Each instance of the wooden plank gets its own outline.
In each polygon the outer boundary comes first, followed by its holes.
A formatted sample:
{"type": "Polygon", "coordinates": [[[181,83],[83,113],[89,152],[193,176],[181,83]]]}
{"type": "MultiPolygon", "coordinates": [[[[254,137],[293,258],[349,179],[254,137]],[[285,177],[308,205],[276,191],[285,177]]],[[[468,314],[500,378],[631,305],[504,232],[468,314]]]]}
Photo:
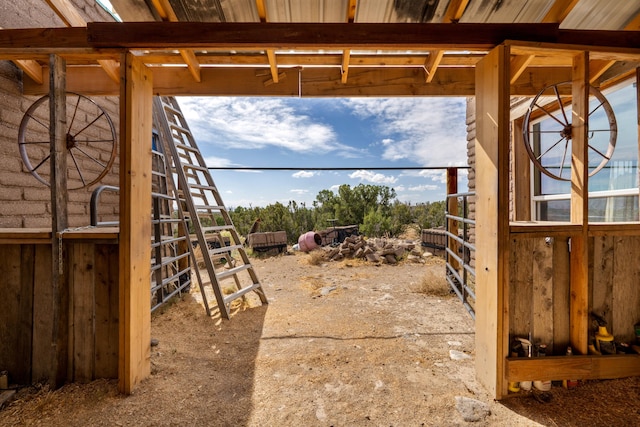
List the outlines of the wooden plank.
{"type": "Polygon", "coordinates": [[[541,380],[558,380],[567,378],[584,379],[610,379],[640,376],[640,355],[608,355],[606,356],[552,356],[527,359],[523,358],[506,360],[506,374],[509,381],[521,381],[537,377],[541,380]]]}
{"type": "Polygon", "coordinates": [[[523,238],[519,237],[511,239],[511,258],[509,279],[510,281],[508,313],[509,311],[509,329],[511,341],[517,337],[528,339],[532,330],[532,306],[531,302],[533,297],[533,263],[531,259],[534,239],[530,238],[523,238]]]}
{"type": "Polygon", "coordinates": [[[503,361],[509,350],[509,319],[505,315],[505,306],[509,300],[508,288],[509,278],[509,218],[508,181],[510,132],[509,125],[509,47],[498,46],[476,65],[476,192],[476,273],[476,374],[478,379],[495,398],[500,398],[508,393],[503,370],[503,361]]]}
{"type": "Polygon", "coordinates": [[[532,254],[533,268],[532,274],[533,290],[531,304],[533,314],[532,319],[532,336],[535,344],[545,344],[549,350],[553,349],[554,328],[553,309],[553,247],[551,241],[547,242],[545,238],[539,238],[533,240],[533,250],[532,254]]]}
{"type": "Polygon", "coordinates": [[[425,82],[423,68],[361,68],[351,67],[349,73],[349,79],[346,83],[342,82],[340,70],[332,68],[306,68],[301,71],[301,97],[326,96],[455,96],[473,96],[475,87],[474,70],[469,68],[447,69],[440,69],[430,84],[425,82]]]}
{"type": "Polygon", "coordinates": [[[20,293],[22,285],[21,280],[21,250],[20,245],[0,245],[0,255],[3,261],[2,271],[3,277],[3,296],[6,302],[0,315],[0,342],[2,345],[2,351],[0,351],[0,366],[4,369],[8,370],[11,375],[15,375],[23,379],[28,372],[20,359],[20,351],[19,347],[20,337],[20,321],[22,317],[20,311],[21,306],[20,293]]]}
{"type": "Polygon", "coordinates": [[[271,74],[263,69],[245,68],[240,69],[222,68],[201,68],[201,81],[197,82],[192,79],[189,72],[186,68],[165,68],[153,68],[153,93],[161,95],[196,95],[247,96],[299,96],[299,69],[293,68],[284,69],[285,78],[280,77],[279,84],[266,84],[271,78],[271,74]]]}
{"type": "Polygon", "coordinates": [[[120,392],[130,394],[139,382],[150,375],[150,301],[149,270],[140,266],[148,266],[150,257],[151,221],[149,210],[151,202],[151,162],[153,76],[140,60],[127,53],[122,60],[122,67],[120,134],[121,138],[120,161],[120,212],[119,295],[120,308],[119,315],[119,351],[118,374],[120,392]]]}
{"type": "Polygon", "coordinates": [[[35,53],[44,53],[49,54],[62,51],[69,52],[76,52],[89,53],[95,50],[88,42],[87,37],[87,28],[76,28],[39,28],[17,29],[4,29],[0,31],[0,52],[5,52],[9,53],[18,51],[22,52],[29,51],[35,53]]]}
{"type": "Polygon", "coordinates": [[[89,243],[75,243],[70,245],[69,255],[70,273],[70,289],[73,303],[71,307],[73,328],[70,332],[70,339],[73,350],[73,382],[88,382],[94,379],[95,329],[95,287],[94,278],[95,268],[94,245],[89,243]]]}
{"type": "Polygon", "coordinates": [[[58,233],[66,229],[68,224],[67,159],[66,61],[52,53],[50,59],[49,80],[50,84],[49,103],[50,107],[49,128],[51,151],[50,159],[52,227],[52,268],[51,280],[53,304],[53,315],[52,322],[54,326],[53,345],[56,360],[55,375],[48,378],[50,386],[57,386],[67,381],[68,377],[68,328],[67,321],[69,314],[68,305],[69,293],[62,242],[58,233]]]}
{"type": "MultiPolygon", "coordinates": [[[[349,66],[349,82],[343,85],[339,61],[332,67],[299,68],[295,67],[279,67],[287,76],[276,84],[266,84],[271,78],[266,76],[264,68],[233,68],[227,67],[217,68],[207,67],[200,70],[201,81],[197,82],[192,79],[186,67],[154,67],[154,93],[171,96],[190,95],[260,96],[298,96],[301,89],[301,96],[309,97],[320,96],[431,96],[473,96],[475,85],[473,67],[440,67],[431,84],[425,83],[423,67],[419,64],[397,67],[375,66],[371,60],[371,66],[349,66]],[[354,75],[358,77],[357,81],[351,81],[354,75]]],[[[104,96],[118,94],[119,88],[98,66],[73,66],[67,68],[67,90],[91,96],[104,96]]],[[[519,78],[511,87],[511,93],[515,96],[534,96],[544,87],[561,80],[570,80],[570,68],[539,68],[519,78]]],[[[38,85],[30,79],[24,79],[24,93],[30,95],[45,95],[48,90],[48,80],[38,85]]],[[[280,63],[284,62],[286,58],[279,57],[280,63]]],[[[382,57],[378,62],[385,62],[382,57]]]]}
{"type": "MultiPolygon", "coordinates": [[[[612,236],[595,236],[593,239],[593,251],[591,295],[590,306],[590,311],[602,317],[611,325],[613,304],[614,266],[614,242],[615,238],[612,236]]],[[[593,333],[593,324],[591,324],[593,333]]]]}
{"type": "Polygon", "coordinates": [[[531,171],[530,160],[526,150],[522,132],[523,128],[523,119],[521,118],[512,122],[513,127],[512,138],[513,168],[511,172],[513,185],[514,213],[513,213],[515,221],[531,221],[531,171]]]}
{"type": "MultiPolygon", "coordinates": [[[[335,48],[340,49],[370,49],[374,46],[378,49],[414,49],[427,50],[432,48],[465,50],[470,49],[491,49],[506,40],[524,40],[554,42],[559,38],[558,24],[527,24],[459,23],[455,25],[443,23],[386,23],[382,25],[375,23],[222,23],[200,22],[141,22],[119,23],[94,22],[87,25],[89,43],[96,47],[124,47],[134,49],[224,48],[293,49],[335,48]]],[[[635,38],[607,37],[608,42],[623,40],[631,43],[635,38]]],[[[592,34],[582,36],[586,40],[592,40],[592,34]]],[[[575,34],[571,41],[580,40],[575,34]]]]}
{"type": "Polygon", "coordinates": [[[612,315],[609,332],[613,334],[616,341],[635,342],[635,337],[633,325],[640,320],[640,291],[637,280],[640,276],[640,236],[614,237],[614,249],[612,288],[612,315]]]}
{"type": "Polygon", "coordinates": [[[117,378],[118,374],[118,285],[118,246],[111,244],[95,244],[96,259],[95,268],[95,313],[96,317],[95,338],[95,378],[117,378]]]}
{"type": "Polygon", "coordinates": [[[17,360],[22,366],[20,372],[12,372],[12,377],[15,382],[19,384],[31,384],[32,347],[33,331],[33,313],[35,254],[35,245],[31,244],[25,245],[20,245],[20,277],[19,310],[19,323],[16,329],[18,334],[17,351],[17,360]]]}
{"type": "Polygon", "coordinates": [[[561,355],[566,353],[566,349],[570,344],[570,320],[569,316],[570,294],[570,267],[568,241],[568,237],[564,236],[554,236],[553,239],[552,269],[553,267],[553,354],[561,355]]]}
{"type": "Polygon", "coordinates": [[[589,236],[605,236],[613,234],[617,236],[640,236],[640,223],[634,222],[636,223],[601,223],[597,224],[591,223],[589,225],[589,236]]]}
{"type": "Polygon", "coordinates": [[[570,333],[572,346],[575,354],[587,354],[589,318],[588,280],[589,276],[588,265],[588,136],[589,94],[588,69],[589,55],[585,51],[574,56],[572,94],[572,115],[571,119],[572,127],[571,180],[571,207],[570,218],[572,224],[580,224],[582,228],[581,235],[572,237],[571,244],[570,268],[571,276],[570,333]]]}
{"type": "Polygon", "coordinates": [[[51,285],[52,263],[52,245],[36,245],[35,250],[34,292],[33,303],[33,317],[32,378],[33,383],[47,380],[53,376],[55,372],[54,358],[55,354],[52,339],[54,335],[53,316],[53,294],[51,285]]]}

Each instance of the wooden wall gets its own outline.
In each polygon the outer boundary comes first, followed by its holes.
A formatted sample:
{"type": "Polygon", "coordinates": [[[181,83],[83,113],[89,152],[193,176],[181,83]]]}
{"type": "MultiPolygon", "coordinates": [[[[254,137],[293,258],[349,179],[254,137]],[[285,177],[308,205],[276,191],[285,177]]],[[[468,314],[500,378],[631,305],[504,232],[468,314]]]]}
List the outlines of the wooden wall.
{"type": "MultiPolygon", "coordinates": [[[[544,343],[557,355],[563,355],[570,341],[569,309],[570,305],[569,234],[549,234],[537,236],[512,234],[509,294],[509,337],[517,336],[527,338],[531,332],[534,343],[544,343]]],[[[606,318],[609,332],[613,334],[617,341],[633,342],[635,338],[633,325],[640,320],[640,255],[637,250],[640,245],[640,236],[630,235],[593,235],[588,238],[589,246],[589,312],[594,312],[606,318]]],[[[592,320],[588,331],[592,337],[596,325],[592,320]]]]}
{"type": "MultiPolygon", "coordinates": [[[[10,382],[18,384],[29,384],[47,379],[52,371],[51,361],[42,355],[51,354],[53,327],[51,323],[53,304],[51,289],[51,244],[25,243],[0,244],[0,274],[4,279],[1,285],[5,297],[3,306],[0,310],[0,369],[9,371],[10,382]]],[[[69,292],[65,307],[60,308],[68,313],[68,327],[64,339],[69,345],[67,376],[68,381],[86,382],[96,378],[118,378],[118,244],[71,242],[67,244],[67,257],[70,268],[69,292]]]]}

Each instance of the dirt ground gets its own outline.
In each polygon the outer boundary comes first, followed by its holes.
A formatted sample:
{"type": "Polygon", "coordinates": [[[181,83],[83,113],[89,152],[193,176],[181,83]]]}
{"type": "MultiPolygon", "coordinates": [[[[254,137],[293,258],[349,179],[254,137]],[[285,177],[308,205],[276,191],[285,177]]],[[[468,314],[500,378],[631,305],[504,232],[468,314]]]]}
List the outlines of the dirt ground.
{"type": "Polygon", "coordinates": [[[0,411],[0,425],[95,426],[534,426],[640,425],[640,380],[592,381],[572,391],[555,386],[549,394],[523,394],[495,403],[475,378],[474,357],[474,323],[457,298],[437,291],[444,282],[444,264],[439,258],[429,258],[425,264],[407,263],[377,266],[357,261],[312,265],[310,254],[297,253],[252,261],[270,302],[264,307],[254,295],[236,306],[231,321],[206,316],[197,289],[152,316],[152,336],[159,344],[151,348],[152,375],[129,396],[119,395],[115,381],[98,380],[88,384],[69,384],[55,391],[34,387],[19,390],[17,398],[0,411]],[[457,404],[464,397],[481,406],[470,409],[477,421],[467,422],[457,404]]]}

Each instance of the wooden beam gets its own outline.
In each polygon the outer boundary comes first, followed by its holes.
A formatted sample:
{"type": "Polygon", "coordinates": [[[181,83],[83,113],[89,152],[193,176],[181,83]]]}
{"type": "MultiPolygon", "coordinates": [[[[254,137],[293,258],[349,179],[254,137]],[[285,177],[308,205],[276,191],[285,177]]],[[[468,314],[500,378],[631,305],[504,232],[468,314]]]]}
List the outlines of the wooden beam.
{"type": "Polygon", "coordinates": [[[571,344],[576,354],[587,355],[589,319],[589,301],[588,210],[588,127],[589,105],[589,55],[585,51],[574,57],[572,93],[572,119],[571,188],[571,210],[570,215],[571,223],[583,225],[581,235],[571,238],[570,271],[570,334],[571,344]]]}
{"type": "MultiPolygon", "coordinates": [[[[442,23],[457,23],[462,16],[468,4],[469,0],[451,0],[442,18],[442,23]]],[[[443,50],[431,50],[425,62],[424,66],[426,74],[426,83],[431,83],[439,66],[443,56],[444,52],[443,50]]]]}
{"type": "Polygon", "coordinates": [[[47,3],[64,23],[69,27],[86,27],[86,21],[80,14],[77,10],[75,6],[67,0],[46,0],[47,3]]]}
{"type": "MultiPolygon", "coordinates": [[[[350,67],[349,81],[343,84],[340,68],[282,68],[287,77],[284,81],[280,72],[278,85],[265,85],[271,72],[264,68],[233,67],[202,68],[201,82],[195,82],[186,67],[150,67],[154,77],[154,93],[171,96],[199,96],[214,95],[237,96],[304,96],[308,97],[349,96],[473,96],[475,87],[474,72],[472,68],[440,68],[431,84],[425,84],[424,69],[419,65],[413,68],[390,68],[350,67]]],[[[82,66],[78,67],[67,67],[67,90],[91,96],[118,95],[120,86],[110,80],[98,66],[82,66]]],[[[571,68],[530,68],[511,87],[511,94],[515,96],[534,96],[544,87],[557,82],[571,80],[571,68]]],[[[27,78],[23,81],[23,93],[29,95],[42,95],[48,93],[48,81],[38,84],[27,78]]]]}
{"type": "Polygon", "coordinates": [[[278,75],[278,69],[275,50],[271,49],[267,49],[266,51],[273,83],[278,83],[279,80],[278,75]]]}
{"type": "Polygon", "coordinates": [[[425,83],[423,68],[355,68],[350,68],[348,83],[343,83],[340,70],[323,68],[305,68],[301,70],[300,96],[307,97],[319,97],[374,96],[473,96],[475,86],[473,69],[449,69],[446,74],[442,71],[436,75],[434,81],[429,84],[425,83]]]}
{"type": "MultiPolygon", "coordinates": [[[[26,74],[34,81],[39,84],[42,84],[44,80],[43,68],[36,60],[30,59],[17,59],[12,61],[26,74]]],[[[0,30],[2,30],[1,26],[0,30]]]]}
{"type": "Polygon", "coordinates": [[[476,67],[476,139],[475,143],[476,163],[476,279],[476,376],[492,395],[499,399],[508,393],[504,370],[504,358],[509,355],[509,314],[508,310],[509,292],[509,179],[509,151],[510,139],[509,116],[510,105],[509,80],[510,75],[509,68],[510,56],[509,47],[501,45],[492,50],[476,67]]]}
{"type": "Polygon", "coordinates": [[[571,11],[577,4],[579,0],[556,0],[552,6],[547,13],[541,22],[548,23],[561,23],[568,15],[571,11]]]}
{"type": "Polygon", "coordinates": [[[126,22],[130,22],[151,21],[155,20],[154,16],[147,5],[145,1],[136,2],[132,2],[128,0],[110,0],[110,2],[121,19],[126,22]]]}
{"type": "Polygon", "coordinates": [[[426,83],[431,83],[433,80],[436,72],[442,60],[444,54],[444,50],[431,50],[425,62],[424,67],[426,74],[426,83]]]}
{"type": "MultiPolygon", "coordinates": [[[[93,22],[88,24],[89,42],[96,47],[119,47],[135,49],[225,48],[288,49],[336,48],[341,49],[428,49],[432,48],[447,49],[485,49],[492,48],[506,40],[529,40],[539,42],[558,42],[561,32],[556,24],[466,24],[389,23],[382,25],[375,23],[218,23],[196,22],[144,22],[122,23],[93,22]]],[[[594,41],[600,32],[582,32],[571,38],[574,42],[580,40],[594,41]]],[[[631,43],[640,39],[640,33],[633,37],[634,32],[626,32],[626,43],[631,43]]],[[[610,36],[605,40],[620,42],[620,36],[610,36]]]]}
{"type": "MultiPolygon", "coordinates": [[[[49,5],[64,22],[68,27],[86,27],[87,23],[77,10],[74,5],[67,0],[46,0],[49,5]]],[[[107,74],[113,81],[118,82],[120,78],[119,69],[119,65],[117,62],[107,59],[102,59],[97,61],[107,74]]]]}
{"type": "MultiPolygon", "coordinates": [[[[179,52],[195,81],[200,83],[201,77],[200,65],[193,50],[189,49],[181,49],[179,52]]],[[[174,22],[178,22],[179,20],[168,0],[152,0],[152,3],[155,9],[164,21],[174,22]]]]}
{"type": "Polygon", "coordinates": [[[443,22],[448,23],[457,23],[462,16],[470,0],[451,0],[443,17],[443,22]]]}
{"type": "Polygon", "coordinates": [[[509,381],[523,381],[535,378],[542,380],[559,380],[568,378],[583,379],[611,379],[640,376],[640,355],[631,355],[616,354],[604,356],[580,356],[576,355],[572,357],[560,356],[551,356],[539,358],[513,358],[507,359],[506,364],[507,377],[509,381]]]}
{"type": "Polygon", "coordinates": [[[352,23],[354,22],[357,9],[357,1],[359,0],[348,0],[347,7],[347,22],[352,23]]]}
{"type": "Polygon", "coordinates": [[[50,66],[49,79],[50,83],[49,104],[50,113],[49,120],[50,148],[50,181],[52,220],[52,267],[53,327],[53,336],[52,345],[54,361],[54,375],[49,378],[49,383],[55,386],[61,385],[67,380],[68,328],[67,320],[68,288],[61,233],[68,227],[67,152],[66,76],[65,71],[66,65],[64,60],[52,54],[50,58],[50,66]]]}
{"type": "Polygon", "coordinates": [[[512,58],[511,61],[511,65],[510,70],[511,74],[510,83],[514,84],[518,79],[533,60],[536,57],[532,55],[520,55],[512,58]]]}
{"type": "Polygon", "coordinates": [[[120,110],[120,136],[121,140],[120,159],[120,208],[119,299],[120,303],[119,320],[119,355],[118,366],[119,388],[121,392],[129,394],[142,380],[150,375],[150,301],[149,272],[147,267],[150,258],[151,222],[149,211],[151,204],[151,161],[153,76],[147,67],[131,54],[125,54],[123,58],[120,110]]]}
{"type": "Polygon", "coordinates": [[[344,84],[348,83],[347,82],[349,69],[350,59],[350,55],[351,51],[347,49],[347,50],[343,51],[342,61],[341,72],[341,82],[344,84]]]}

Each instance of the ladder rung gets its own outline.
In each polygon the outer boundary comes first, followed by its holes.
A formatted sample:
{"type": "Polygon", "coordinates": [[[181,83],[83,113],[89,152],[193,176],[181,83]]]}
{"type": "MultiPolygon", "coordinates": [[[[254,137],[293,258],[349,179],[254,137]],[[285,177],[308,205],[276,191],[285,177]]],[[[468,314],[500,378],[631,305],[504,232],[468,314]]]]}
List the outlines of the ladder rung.
{"type": "Polygon", "coordinates": [[[254,290],[260,288],[260,284],[258,283],[254,283],[253,285],[246,287],[235,292],[234,293],[224,297],[224,300],[225,304],[229,304],[232,301],[244,295],[249,292],[254,290]]]}
{"type": "Polygon", "coordinates": [[[190,188],[192,188],[204,190],[209,190],[217,193],[218,191],[216,187],[214,186],[198,184],[190,184],[190,188]]]}
{"type": "Polygon", "coordinates": [[[248,270],[252,266],[249,264],[243,264],[243,265],[235,267],[225,271],[221,272],[220,273],[216,272],[216,278],[220,280],[227,278],[236,274],[244,270],[248,270]]]}
{"type": "Polygon", "coordinates": [[[205,172],[208,172],[208,168],[207,167],[193,164],[189,164],[183,163],[182,165],[184,168],[197,170],[205,172]]]}
{"type": "Polygon", "coordinates": [[[216,211],[224,211],[226,210],[224,206],[201,205],[194,205],[195,209],[197,210],[216,211]]]}
{"type": "Polygon", "coordinates": [[[184,144],[175,144],[177,148],[185,149],[186,150],[196,153],[199,151],[194,147],[184,144]]]}
{"type": "Polygon", "coordinates": [[[202,231],[205,233],[208,233],[222,231],[230,230],[234,228],[232,225],[222,225],[220,226],[202,227],[202,231]]]}
{"type": "Polygon", "coordinates": [[[242,248],[242,245],[232,245],[230,246],[225,246],[218,248],[213,249],[209,249],[209,254],[212,255],[230,252],[234,250],[242,248]]]}

